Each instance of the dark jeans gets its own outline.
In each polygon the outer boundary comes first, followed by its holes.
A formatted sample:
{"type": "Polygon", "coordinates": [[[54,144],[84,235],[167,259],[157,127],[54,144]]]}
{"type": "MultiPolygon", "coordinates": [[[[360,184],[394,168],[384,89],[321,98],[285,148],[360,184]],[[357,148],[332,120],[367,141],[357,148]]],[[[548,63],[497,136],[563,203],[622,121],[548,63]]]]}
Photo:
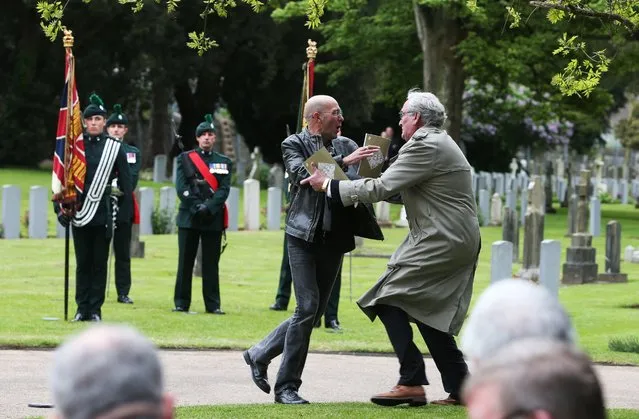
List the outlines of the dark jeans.
{"type": "Polygon", "coordinates": [[[310,338],[314,323],[324,311],[342,259],[343,254],[333,246],[321,243],[309,243],[288,235],[288,250],[297,305],[293,315],[278,326],[260,342],[249,349],[250,356],[257,364],[268,365],[272,359],[282,354],[282,358],[274,389],[276,394],[286,389],[298,389],[302,382],[301,377],[307,356],[310,338]]]}
{"type": "Polygon", "coordinates": [[[118,222],[114,231],[113,242],[115,261],[115,283],[118,296],[119,295],[128,295],[131,287],[131,240],[132,226],[131,222],[118,222]]]}
{"type": "Polygon", "coordinates": [[[107,236],[107,230],[105,226],[95,226],[77,227],[73,226],[73,238],[76,260],[76,292],[75,297],[78,312],[85,315],[96,314],[101,315],[101,307],[104,302],[106,285],[109,244],[110,240],[107,236]]]}
{"type": "MultiPolygon", "coordinates": [[[[287,236],[285,233],[284,240],[284,247],[279,280],[275,303],[284,308],[288,307],[291,295],[292,276],[289,262],[287,240],[287,236]]],[[[341,276],[342,268],[340,263],[340,268],[334,285],[329,298],[324,315],[324,321],[326,326],[328,327],[331,320],[338,321],[338,312],[341,284],[341,276]]],[[[318,323],[321,319],[317,319],[318,323]]]]}
{"type": "Polygon", "coordinates": [[[200,239],[202,243],[202,291],[206,311],[214,311],[220,308],[219,269],[219,262],[221,249],[222,231],[205,231],[187,228],[178,228],[178,244],[179,248],[178,265],[174,295],[174,302],[176,307],[181,307],[188,310],[191,304],[191,294],[193,269],[200,239]]]}
{"type": "MultiPolygon", "coordinates": [[[[423,356],[413,341],[413,332],[407,313],[397,307],[386,305],[376,305],[376,312],[385,327],[390,340],[400,363],[400,378],[397,385],[415,386],[428,384],[423,356]]],[[[452,335],[435,329],[420,322],[415,322],[441,375],[444,389],[454,398],[459,400],[462,383],[468,374],[468,369],[461,352],[457,347],[452,335]]]]}

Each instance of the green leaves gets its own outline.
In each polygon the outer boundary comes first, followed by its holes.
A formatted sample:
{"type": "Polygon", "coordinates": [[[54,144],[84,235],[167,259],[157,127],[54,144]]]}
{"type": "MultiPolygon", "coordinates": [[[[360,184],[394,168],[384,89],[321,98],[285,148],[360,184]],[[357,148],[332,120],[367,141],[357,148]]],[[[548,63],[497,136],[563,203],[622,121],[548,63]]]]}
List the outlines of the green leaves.
{"type": "Polygon", "coordinates": [[[559,22],[564,19],[566,13],[562,10],[552,9],[550,9],[547,14],[547,19],[553,24],[555,24],[559,22]]]}
{"type": "Polygon", "coordinates": [[[605,54],[605,50],[596,51],[591,53],[587,52],[585,42],[579,42],[577,36],[568,37],[565,32],[562,38],[558,39],[559,47],[553,51],[553,55],[560,55],[564,57],[572,57],[562,72],[554,75],[551,81],[551,85],[556,86],[563,95],[570,96],[575,95],[588,97],[599,83],[602,75],[608,71],[610,60],[605,54]]]}
{"type": "Polygon", "coordinates": [[[193,49],[197,51],[198,55],[201,56],[207,51],[212,48],[218,46],[218,43],[205,35],[204,32],[197,33],[195,32],[190,32],[188,35],[190,41],[186,43],[188,47],[193,49]]]}
{"type": "Polygon", "coordinates": [[[512,7],[507,5],[506,9],[508,16],[512,21],[509,27],[512,28],[510,29],[519,27],[521,20],[521,16],[519,12],[512,7]]]}
{"type": "Polygon", "coordinates": [[[64,9],[60,1],[48,2],[50,1],[39,1],[36,5],[36,10],[40,16],[41,21],[40,25],[47,38],[49,38],[51,42],[55,41],[60,30],[62,30],[62,24],[61,20],[63,15],[64,9]]]}

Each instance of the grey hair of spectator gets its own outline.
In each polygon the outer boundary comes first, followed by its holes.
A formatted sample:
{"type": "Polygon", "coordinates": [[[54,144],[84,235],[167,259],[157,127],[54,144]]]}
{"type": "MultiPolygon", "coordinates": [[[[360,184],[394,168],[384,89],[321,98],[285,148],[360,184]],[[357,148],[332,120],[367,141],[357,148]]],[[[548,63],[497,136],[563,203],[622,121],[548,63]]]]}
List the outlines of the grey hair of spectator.
{"type": "Polygon", "coordinates": [[[407,98],[407,112],[416,112],[420,114],[420,118],[424,126],[429,127],[442,128],[447,118],[444,106],[436,96],[429,92],[424,92],[418,89],[414,88],[408,91],[407,98]]]}
{"type": "Polygon", "coordinates": [[[490,285],[481,295],[473,308],[461,337],[462,350],[472,367],[490,357],[503,346],[516,340],[526,338],[544,338],[556,340],[570,344],[576,344],[576,334],[570,318],[558,299],[543,287],[525,280],[517,279],[505,279],[490,285]]]}
{"type": "Polygon", "coordinates": [[[482,412],[485,418],[486,406],[491,406],[494,416],[502,418],[543,418],[566,419],[606,419],[606,412],[602,388],[591,361],[589,357],[572,345],[557,341],[533,338],[520,340],[504,347],[478,369],[464,384],[463,399],[468,405],[469,418],[474,418],[474,412],[482,412]]]}
{"type": "Polygon", "coordinates": [[[110,325],[100,325],[88,329],[64,343],[55,351],[53,368],[51,374],[51,388],[56,409],[59,416],[65,419],[127,418],[163,418],[164,399],[162,370],[157,349],[150,340],[131,327],[110,325]]]}

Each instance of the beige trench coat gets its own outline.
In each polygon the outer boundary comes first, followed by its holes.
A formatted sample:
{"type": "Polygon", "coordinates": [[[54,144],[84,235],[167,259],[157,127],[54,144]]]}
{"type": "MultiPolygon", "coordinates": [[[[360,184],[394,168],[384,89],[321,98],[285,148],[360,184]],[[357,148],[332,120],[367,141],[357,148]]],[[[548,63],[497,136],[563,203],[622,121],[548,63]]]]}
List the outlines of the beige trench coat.
{"type": "Polygon", "coordinates": [[[339,182],[340,197],[344,205],[352,205],[356,202],[376,202],[400,193],[405,206],[409,227],[408,235],[390,258],[385,272],[374,286],[358,300],[358,305],[373,321],[376,316],[375,304],[385,304],[401,308],[412,318],[441,331],[456,335],[460,331],[470,303],[476,263],[480,246],[480,234],[469,164],[458,146],[444,130],[421,127],[400,150],[397,159],[379,178],[339,182]]]}

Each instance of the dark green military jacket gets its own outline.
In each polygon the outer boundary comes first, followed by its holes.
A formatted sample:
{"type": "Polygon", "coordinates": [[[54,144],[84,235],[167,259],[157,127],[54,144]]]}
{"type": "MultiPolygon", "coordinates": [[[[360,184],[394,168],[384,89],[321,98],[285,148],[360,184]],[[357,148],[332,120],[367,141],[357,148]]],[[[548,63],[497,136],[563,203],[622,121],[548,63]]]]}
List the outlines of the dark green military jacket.
{"type": "MultiPolygon", "coordinates": [[[[136,147],[122,141],[121,149],[124,150],[126,156],[132,183],[132,190],[134,191],[137,186],[139,177],[139,172],[142,164],[140,150],[136,147]]],[[[117,216],[117,221],[122,222],[132,222],[134,215],[133,206],[122,205],[123,201],[123,195],[118,200],[119,208],[117,216]]]]}
{"type": "Polygon", "coordinates": [[[212,175],[217,179],[218,185],[217,191],[213,192],[204,178],[188,156],[189,151],[182,153],[177,160],[176,183],[176,192],[180,203],[176,221],[177,226],[181,228],[192,228],[210,231],[222,231],[224,227],[224,205],[230,190],[232,161],[222,154],[212,151],[207,153],[198,147],[194,151],[203,159],[212,175]],[[202,221],[201,217],[195,216],[197,206],[203,202],[211,213],[202,221]]]}

